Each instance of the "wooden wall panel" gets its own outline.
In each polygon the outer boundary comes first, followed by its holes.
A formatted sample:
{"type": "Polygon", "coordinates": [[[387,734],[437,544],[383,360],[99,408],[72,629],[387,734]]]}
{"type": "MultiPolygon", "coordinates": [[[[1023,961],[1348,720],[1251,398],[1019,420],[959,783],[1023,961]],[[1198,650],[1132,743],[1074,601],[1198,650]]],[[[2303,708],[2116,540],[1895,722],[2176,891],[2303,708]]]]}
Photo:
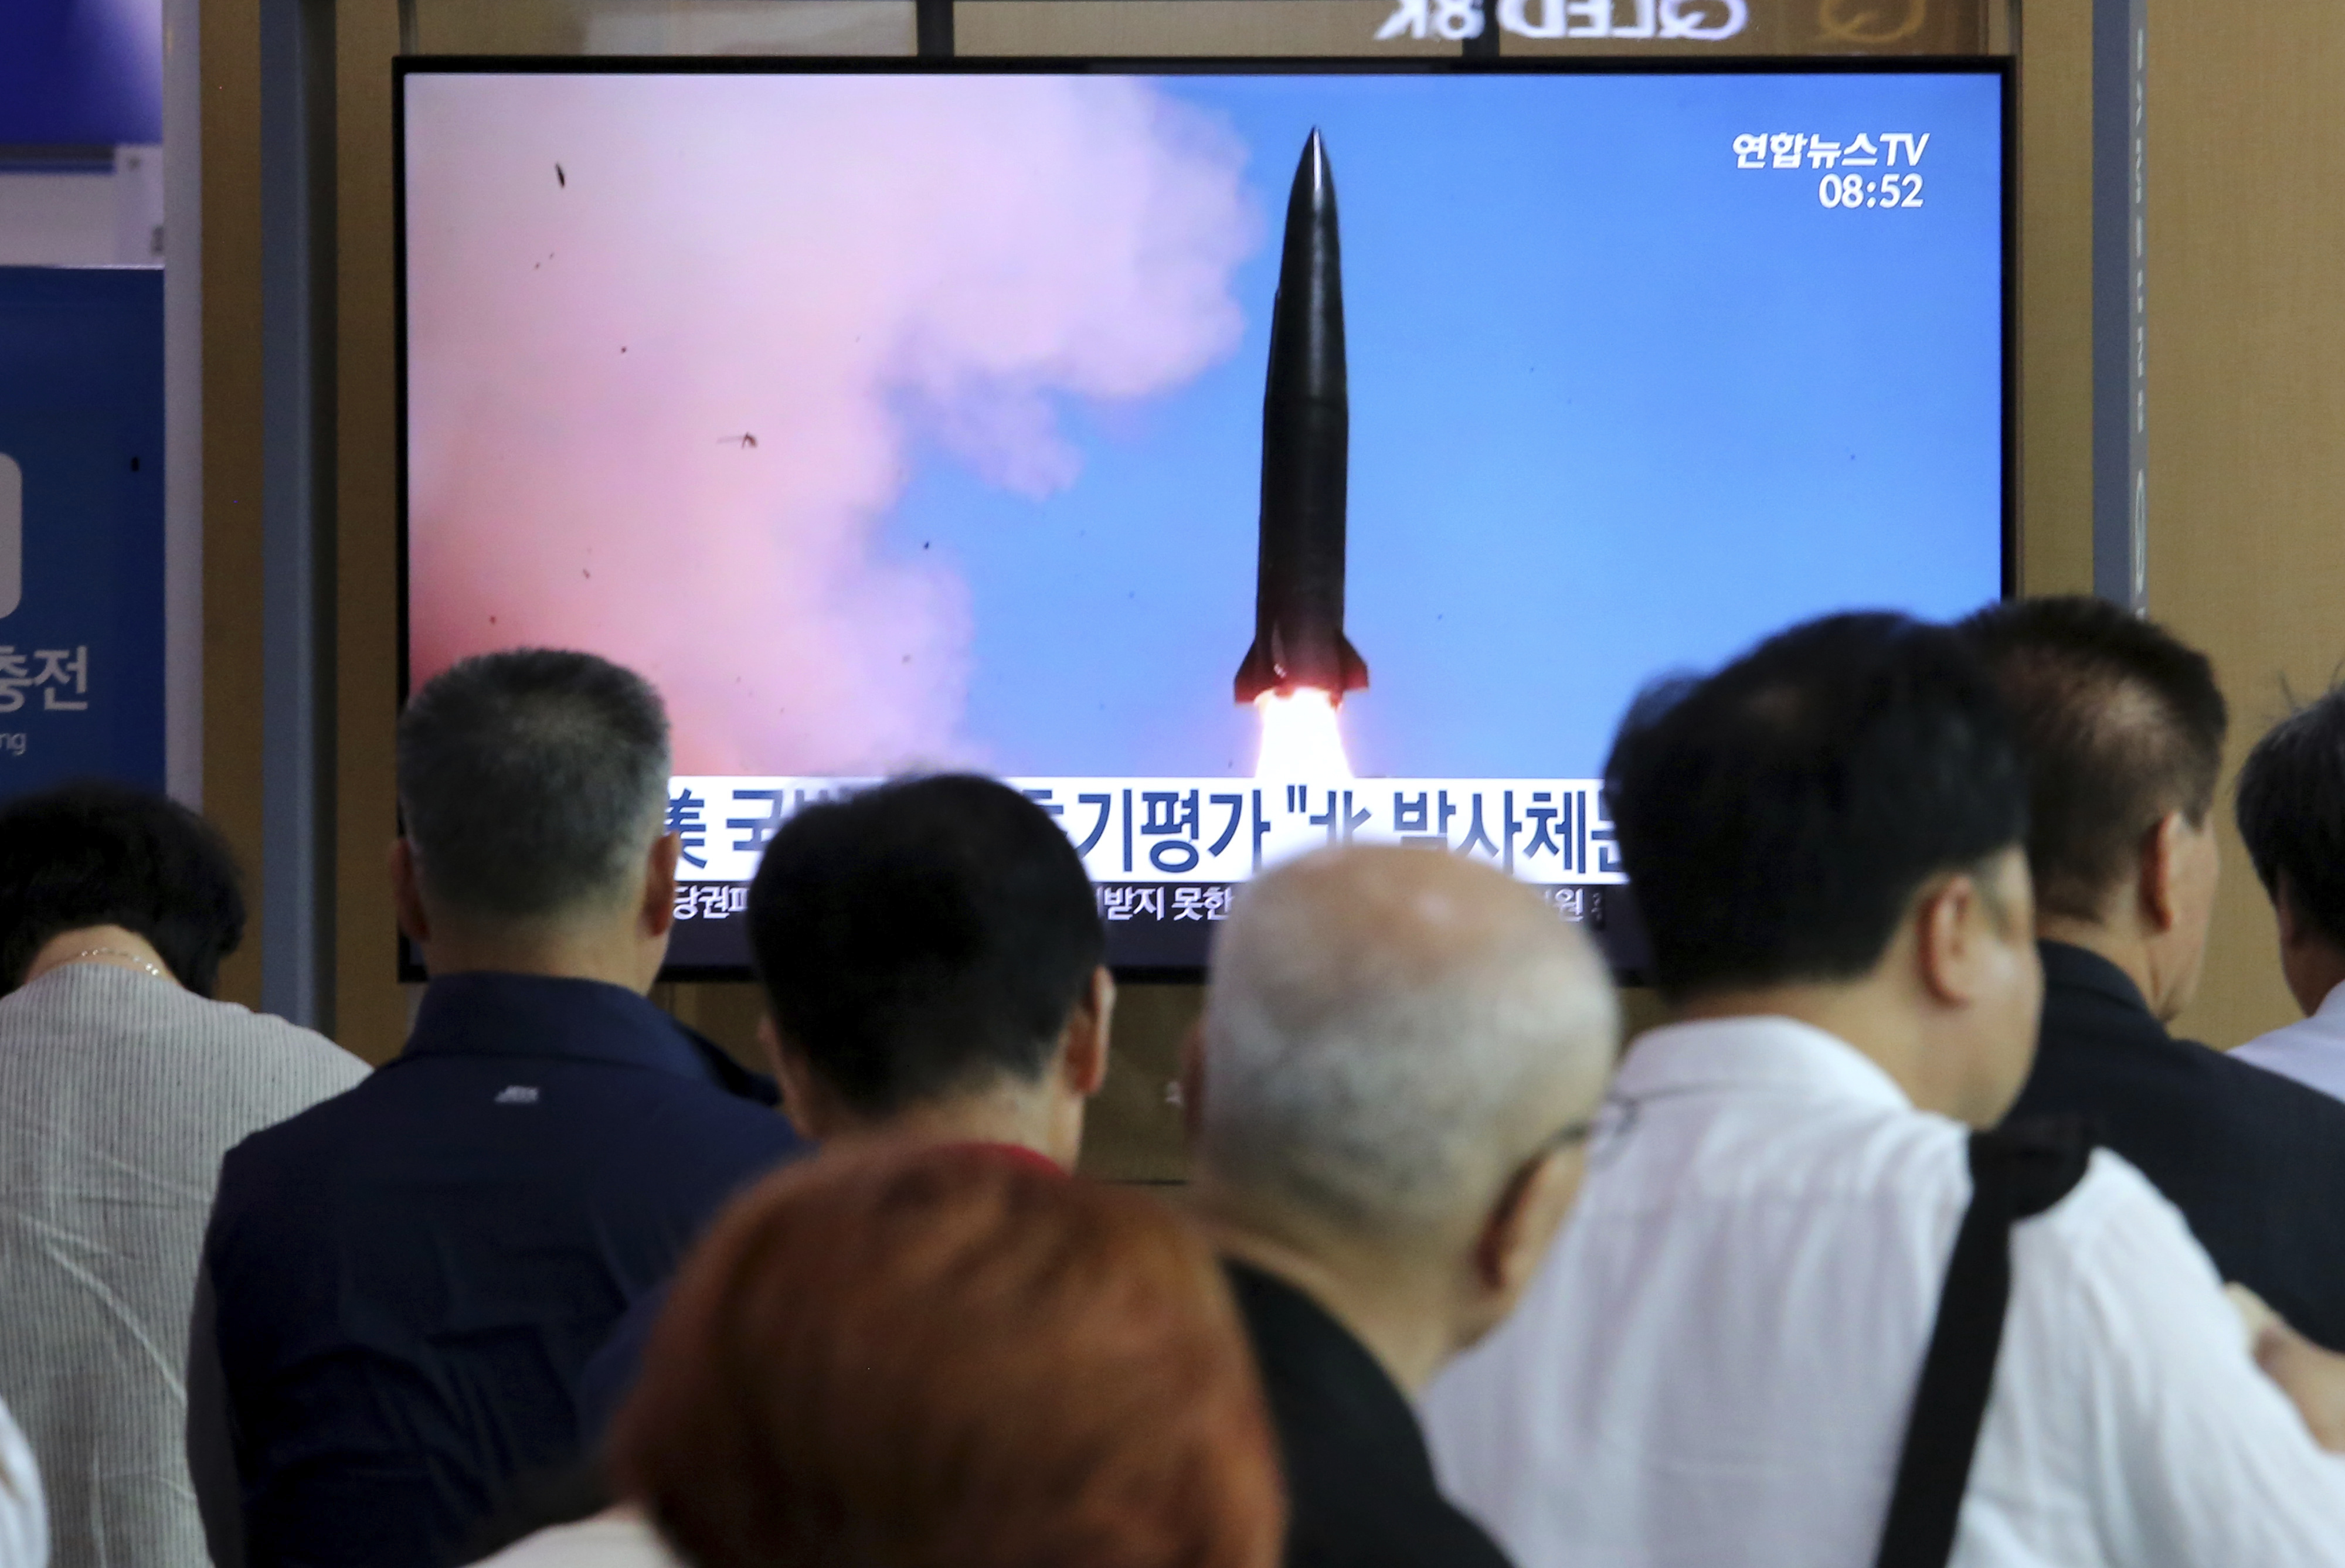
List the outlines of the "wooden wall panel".
{"type": "Polygon", "coordinates": [[[2090,0],[2035,0],[2024,6],[2019,24],[2020,214],[2019,360],[2021,590],[2035,594],[2090,592],[2092,582],[2092,51],[2090,0]]]}
{"type": "MultiPolygon", "coordinates": [[[[2345,67],[2345,7],[2307,0],[2243,6],[2229,0],[2152,0],[2149,17],[2148,151],[2149,587],[2152,613],[2214,656],[2234,711],[2230,766],[2283,708],[2283,682],[2302,694],[2325,689],[2345,654],[2345,215],[2334,195],[2345,183],[2345,125],[2336,114],[2345,67]]],[[[2227,862],[2204,986],[2182,1028],[2226,1047],[2297,1016],[2279,977],[2270,912],[2230,826],[2230,772],[2220,802],[2227,862]]]]}
{"type": "Polygon", "coordinates": [[[396,0],[341,0],[336,13],[338,341],[336,746],[338,778],[335,871],[336,1036],[345,1047],[372,1063],[389,1060],[404,1043],[409,1008],[393,974],[395,926],[389,899],[387,853],[396,829],[392,744],[397,692],[396,431],[391,168],[391,63],[400,43],[396,0]]]}

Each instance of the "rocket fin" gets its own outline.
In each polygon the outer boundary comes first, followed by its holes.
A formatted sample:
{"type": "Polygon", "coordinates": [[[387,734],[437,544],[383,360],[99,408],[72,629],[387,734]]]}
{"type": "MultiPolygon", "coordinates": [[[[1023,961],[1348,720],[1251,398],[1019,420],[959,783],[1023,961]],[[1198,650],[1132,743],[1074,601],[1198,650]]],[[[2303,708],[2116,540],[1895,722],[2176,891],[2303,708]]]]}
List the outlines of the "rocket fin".
{"type": "Polygon", "coordinates": [[[1235,699],[1240,705],[1250,705],[1265,692],[1274,691],[1280,683],[1280,674],[1258,637],[1250,646],[1235,676],[1235,699]]]}
{"type": "MultiPolygon", "coordinates": [[[[1280,691],[1293,683],[1274,655],[1267,651],[1259,636],[1250,647],[1233,681],[1237,703],[1249,706],[1263,693],[1280,691]]],[[[1366,688],[1369,684],[1369,671],[1365,660],[1348,642],[1339,635],[1336,647],[1340,688],[1329,694],[1339,703],[1345,693],[1366,688]]]]}

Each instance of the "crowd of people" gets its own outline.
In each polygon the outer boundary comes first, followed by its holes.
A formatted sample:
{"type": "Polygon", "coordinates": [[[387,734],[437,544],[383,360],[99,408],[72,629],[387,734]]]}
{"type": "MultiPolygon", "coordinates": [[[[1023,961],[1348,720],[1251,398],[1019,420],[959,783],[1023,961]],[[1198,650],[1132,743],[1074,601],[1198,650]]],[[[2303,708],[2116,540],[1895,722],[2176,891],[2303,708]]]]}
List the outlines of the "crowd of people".
{"type": "Polygon", "coordinates": [[[911,776],[798,811],[773,836],[747,896],[765,1071],[753,1071],[650,1003],[675,915],[667,721],[646,682],[591,654],[536,650],[472,658],[424,685],[401,714],[391,889],[429,976],[403,1054],[372,1074],[322,1037],[211,996],[246,923],[236,865],[199,816],[139,791],[86,783],[0,809],[0,1568],[1863,1568],[2345,1563],[2345,693],[2300,707],[2256,744],[2235,786],[2237,816],[2304,1021],[2226,1053],[2168,1034],[2196,989],[2214,905],[2226,704],[2208,661],[2157,626],[2089,599],[1998,604],[1955,626],[1854,613],[1792,627],[1716,670],[1650,686],[1620,724],[1603,780],[1669,1021],[1627,1044],[1609,966],[1581,929],[1487,862],[1413,846],[1332,846],[1259,875],[1223,922],[1180,1087],[1193,1179],[1172,1197],[1076,1177],[1088,1102],[1106,1080],[1116,1002],[1094,891],[1064,832],[1019,791],[975,775],[911,776]]]}

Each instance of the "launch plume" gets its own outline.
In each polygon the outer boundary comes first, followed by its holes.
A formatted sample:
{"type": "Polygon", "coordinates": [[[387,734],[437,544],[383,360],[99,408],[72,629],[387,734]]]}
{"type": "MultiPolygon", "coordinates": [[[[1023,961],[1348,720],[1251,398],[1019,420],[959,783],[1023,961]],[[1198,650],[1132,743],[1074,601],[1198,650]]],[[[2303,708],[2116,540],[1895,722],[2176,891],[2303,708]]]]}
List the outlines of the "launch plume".
{"type": "Polygon", "coordinates": [[[1175,389],[1235,347],[1243,322],[1229,285],[1260,230],[1240,184],[1244,151],[1216,122],[1139,82],[1055,77],[520,76],[409,78],[411,675],[418,683],[468,652],[523,643],[588,647],[641,669],[669,699],[681,772],[850,774],[984,758],[961,729],[970,633],[969,594],[949,567],[877,548],[916,440],[939,442],[990,483],[1041,496],[1076,481],[1080,455],[1058,430],[1061,400],[1140,400],[1175,389]]]}

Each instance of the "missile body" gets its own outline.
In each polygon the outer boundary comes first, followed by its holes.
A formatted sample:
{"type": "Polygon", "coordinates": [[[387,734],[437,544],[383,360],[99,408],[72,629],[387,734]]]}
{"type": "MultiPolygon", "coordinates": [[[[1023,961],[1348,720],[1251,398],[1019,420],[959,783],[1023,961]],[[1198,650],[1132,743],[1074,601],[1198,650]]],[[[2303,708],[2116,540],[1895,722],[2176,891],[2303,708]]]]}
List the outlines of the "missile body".
{"type": "Polygon", "coordinates": [[[1286,214],[1278,289],[1274,304],[1264,403],[1255,638],[1235,677],[1235,699],[1244,704],[1270,691],[1284,695],[1304,687],[1318,688],[1335,700],[1368,684],[1368,668],[1344,635],[1348,428],[1348,405],[1337,214],[1334,184],[1320,134],[1313,129],[1294,177],[1286,214]]]}

